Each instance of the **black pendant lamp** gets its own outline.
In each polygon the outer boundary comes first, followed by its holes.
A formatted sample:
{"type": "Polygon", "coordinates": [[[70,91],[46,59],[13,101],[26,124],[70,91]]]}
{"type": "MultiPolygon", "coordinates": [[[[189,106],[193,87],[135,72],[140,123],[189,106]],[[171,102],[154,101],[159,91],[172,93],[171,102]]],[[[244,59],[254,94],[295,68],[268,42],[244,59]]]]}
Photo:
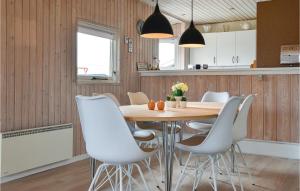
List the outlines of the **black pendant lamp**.
{"type": "Polygon", "coordinates": [[[193,0],[192,0],[191,7],[191,22],[189,27],[182,35],[179,41],[179,45],[180,47],[189,48],[198,48],[203,47],[205,46],[205,42],[203,37],[202,35],[196,28],[193,21],[193,0]]]}
{"type": "Polygon", "coordinates": [[[141,36],[145,38],[160,39],[166,38],[170,38],[174,37],[174,35],[172,27],[167,18],[160,12],[158,4],[158,0],[157,1],[153,14],[148,17],[143,25],[141,33],[141,36]]]}

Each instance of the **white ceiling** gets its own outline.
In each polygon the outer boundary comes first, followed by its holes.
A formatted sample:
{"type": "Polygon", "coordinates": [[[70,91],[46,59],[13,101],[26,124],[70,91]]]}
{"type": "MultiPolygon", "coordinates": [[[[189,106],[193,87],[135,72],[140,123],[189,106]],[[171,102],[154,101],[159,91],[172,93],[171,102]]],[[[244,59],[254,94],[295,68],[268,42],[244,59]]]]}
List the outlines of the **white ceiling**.
{"type": "MultiPolygon", "coordinates": [[[[211,23],[215,23],[246,20],[256,19],[256,3],[260,0],[194,0],[194,21],[198,24],[211,23]]],[[[159,4],[161,11],[179,20],[186,22],[190,21],[191,17],[191,0],[159,0],[159,4]]],[[[152,0],[140,0],[154,6],[156,1],[152,0]]]]}

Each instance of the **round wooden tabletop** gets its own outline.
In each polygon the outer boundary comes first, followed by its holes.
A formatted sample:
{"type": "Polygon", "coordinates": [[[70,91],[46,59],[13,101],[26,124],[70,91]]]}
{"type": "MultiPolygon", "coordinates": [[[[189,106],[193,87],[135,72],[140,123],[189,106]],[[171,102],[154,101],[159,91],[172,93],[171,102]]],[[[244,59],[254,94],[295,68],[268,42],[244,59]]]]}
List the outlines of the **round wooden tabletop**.
{"type": "Polygon", "coordinates": [[[170,108],[166,107],[164,111],[158,111],[157,109],[153,110],[148,109],[147,105],[132,105],[120,106],[120,109],[124,116],[127,121],[176,121],[195,120],[199,120],[204,119],[213,118],[217,117],[220,110],[223,106],[223,104],[219,103],[212,102],[208,103],[208,102],[204,103],[198,102],[188,102],[186,108],[170,108]]]}

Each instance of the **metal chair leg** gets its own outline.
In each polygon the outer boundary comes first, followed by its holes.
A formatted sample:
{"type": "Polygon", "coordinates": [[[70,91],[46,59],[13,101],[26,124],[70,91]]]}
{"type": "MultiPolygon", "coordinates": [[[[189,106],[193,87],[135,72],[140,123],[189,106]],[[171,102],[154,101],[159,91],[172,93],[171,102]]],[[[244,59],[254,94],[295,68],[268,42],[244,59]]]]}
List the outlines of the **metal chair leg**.
{"type": "Polygon", "coordinates": [[[239,152],[241,156],[242,160],[243,163],[246,168],[246,170],[247,172],[252,185],[256,185],[255,184],[252,177],[249,167],[242,152],[240,147],[239,144],[236,144],[239,152]]]}
{"type": "Polygon", "coordinates": [[[183,182],[185,172],[188,165],[190,161],[192,154],[193,153],[190,153],[188,158],[185,164],[183,169],[182,170],[179,178],[176,184],[174,191],[178,191],[177,190],[181,184],[182,180],[183,182]]]}
{"type": "Polygon", "coordinates": [[[223,162],[226,172],[230,179],[230,181],[234,190],[235,191],[236,191],[236,188],[233,182],[232,176],[225,161],[223,156],[220,154],[222,162],[223,162]]]}
{"type": "Polygon", "coordinates": [[[155,183],[157,188],[160,188],[159,184],[156,178],[153,173],[151,168],[150,167],[150,163],[147,163],[147,160],[145,160],[146,166],[150,174],[150,175],[153,179],[155,183]]]}
{"type": "Polygon", "coordinates": [[[231,169],[232,173],[235,173],[235,146],[233,143],[231,146],[231,161],[232,165],[231,163],[231,169]]]}
{"type": "Polygon", "coordinates": [[[215,163],[214,165],[215,161],[215,156],[209,156],[211,163],[212,177],[213,179],[214,191],[217,191],[216,174],[215,176],[215,163]]]}
{"type": "Polygon", "coordinates": [[[135,164],[132,165],[137,167],[135,168],[137,168],[140,175],[145,186],[146,190],[146,191],[150,191],[149,187],[146,181],[145,180],[143,173],[141,169],[138,164],[133,163],[135,164]]]}
{"type": "Polygon", "coordinates": [[[89,187],[88,191],[93,191],[94,190],[94,186],[95,184],[102,172],[104,167],[106,164],[101,164],[98,168],[92,181],[89,187]]]}

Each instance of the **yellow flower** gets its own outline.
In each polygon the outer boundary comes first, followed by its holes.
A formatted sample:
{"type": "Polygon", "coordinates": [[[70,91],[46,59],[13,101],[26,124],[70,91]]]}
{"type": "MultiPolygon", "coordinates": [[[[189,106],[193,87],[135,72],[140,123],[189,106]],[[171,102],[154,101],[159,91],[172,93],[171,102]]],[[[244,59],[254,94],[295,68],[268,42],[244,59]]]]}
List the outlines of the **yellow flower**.
{"type": "Polygon", "coordinates": [[[181,89],[183,92],[187,92],[188,90],[188,85],[184,83],[181,88],[181,89]]]}
{"type": "Polygon", "coordinates": [[[177,84],[173,85],[171,89],[173,90],[171,91],[180,90],[183,92],[187,92],[188,90],[188,85],[186,83],[178,82],[177,84]]]}

